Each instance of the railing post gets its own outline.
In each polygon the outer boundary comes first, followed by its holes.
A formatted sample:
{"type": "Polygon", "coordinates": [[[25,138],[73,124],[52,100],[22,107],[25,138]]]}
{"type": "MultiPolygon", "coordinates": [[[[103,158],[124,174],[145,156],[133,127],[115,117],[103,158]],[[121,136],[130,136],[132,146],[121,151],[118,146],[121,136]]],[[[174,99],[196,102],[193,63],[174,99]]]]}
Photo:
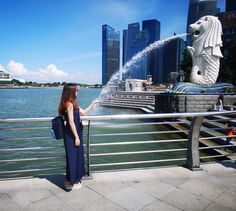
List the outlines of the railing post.
{"type": "Polygon", "coordinates": [[[188,168],[194,171],[195,170],[200,170],[200,164],[199,147],[199,143],[200,129],[202,124],[203,118],[204,117],[195,117],[192,121],[192,122],[188,138],[187,149],[187,164],[186,162],[187,168],[188,168]]]}
{"type": "Polygon", "coordinates": [[[90,177],[90,120],[88,120],[88,124],[87,135],[87,146],[86,151],[87,165],[87,176],[90,177]]]}

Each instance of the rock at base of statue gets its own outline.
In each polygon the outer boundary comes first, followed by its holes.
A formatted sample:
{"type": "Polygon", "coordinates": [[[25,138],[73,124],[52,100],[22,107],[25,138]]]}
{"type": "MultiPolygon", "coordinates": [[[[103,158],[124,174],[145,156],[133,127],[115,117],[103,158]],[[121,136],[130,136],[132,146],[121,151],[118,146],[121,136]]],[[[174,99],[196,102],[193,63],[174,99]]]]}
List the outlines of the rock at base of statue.
{"type": "Polygon", "coordinates": [[[220,83],[212,84],[200,85],[191,83],[179,82],[170,90],[168,90],[167,88],[166,93],[185,93],[204,94],[220,94],[228,92],[232,92],[233,88],[233,85],[228,83],[220,83]]]}

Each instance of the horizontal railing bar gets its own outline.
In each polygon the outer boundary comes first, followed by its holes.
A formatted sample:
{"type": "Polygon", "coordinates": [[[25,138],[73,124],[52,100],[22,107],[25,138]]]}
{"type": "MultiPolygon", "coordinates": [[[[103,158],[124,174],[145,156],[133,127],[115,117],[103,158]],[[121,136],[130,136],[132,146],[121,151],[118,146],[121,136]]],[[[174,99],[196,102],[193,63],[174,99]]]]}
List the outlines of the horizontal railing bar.
{"type": "Polygon", "coordinates": [[[230,121],[235,119],[228,119],[230,120],[222,119],[216,119],[214,120],[204,120],[203,123],[214,122],[222,121],[225,122],[230,121]]]}
{"type": "Polygon", "coordinates": [[[20,170],[10,171],[0,171],[0,174],[6,174],[13,173],[17,173],[32,172],[41,171],[56,170],[61,170],[66,168],[64,167],[60,167],[62,168],[49,168],[35,169],[20,170]]]}
{"type": "Polygon", "coordinates": [[[53,137],[48,136],[44,137],[46,136],[42,137],[27,137],[15,138],[17,137],[13,138],[0,138],[0,141],[11,141],[26,140],[30,140],[45,139],[53,139],[53,137]]]}
{"type": "Polygon", "coordinates": [[[166,152],[170,152],[183,151],[187,151],[187,149],[186,148],[182,148],[180,149],[175,149],[159,150],[143,151],[126,152],[121,152],[105,153],[91,154],[91,157],[108,156],[115,155],[124,155],[139,154],[147,154],[151,153],[166,152]]]}
{"type": "Polygon", "coordinates": [[[93,137],[108,136],[122,136],[137,135],[155,134],[171,133],[178,133],[189,132],[189,130],[182,130],[168,131],[164,130],[166,131],[162,131],[146,132],[139,132],[123,133],[119,133],[103,134],[92,134],[89,136],[93,137]]]}
{"type": "Polygon", "coordinates": [[[104,127],[109,126],[107,127],[116,126],[125,126],[123,127],[129,126],[148,125],[162,125],[177,124],[182,124],[180,123],[184,124],[189,122],[185,121],[181,121],[181,122],[179,121],[173,122],[169,121],[171,122],[159,122],[143,123],[127,123],[121,124],[123,123],[119,124],[120,123],[115,124],[111,124],[107,123],[97,124],[95,123],[90,126],[93,127],[100,127],[100,126],[104,127]]]}
{"type": "Polygon", "coordinates": [[[34,150],[49,149],[60,148],[64,148],[64,146],[57,146],[53,147],[38,147],[24,148],[14,148],[0,149],[0,153],[2,151],[19,151],[30,150],[34,150]]]}
{"type": "Polygon", "coordinates": [[[126,145],[139,144],[143,144],[158,143],[164,143],[179,142],[184,142],[189,140],[187,139],[180,139],[178,140],[157,140],[141,141],[137,141],[125,142],[121,142],[105,143],[98,143],[90,144],[90,146],[106,146],[121,145],[126,145]]]}
{"type": "Polygon", "coordinates": [[[0,128],[0,130],[8,131],[11,130],[40,130],[45,129],[49,129],[52,127],[36,127],[26,128],[28,127],[24,128],[16,128],[12,127],[14,128],[0,128]]]}
{"type": "Polygon", "coordinates": [[[204,156],[200,157],[200,159],[211,158],[224,157],[228,156],[228,154],[226,155],[218,155],[208,156],[204,156]]]}
{"type": "Polygon", "coordinates": [[[214,146],[204,147],[199,147],[199,149],[205,149],[218,148],[231,147],[236,147],[236,145],[222,145],[218,146],[214,146]]]}
{"type": "MultiPolygon", "coordinates": [[[[229,137],[226,135],[222,136],[218,136],[210,137],[203,137],[199,138],[200,140],[211,139],[224,138],[229,137]]],[[[236,137],[236,135],[232,135],[234,136],[229,136],[233,138],[234,137],[236,137]]]]}
{"type": "Polygon", "coordinates": [[[0,160],[0,163],[7,162],[15,162],[30,161],[34,161],[43,160],[58,159],[65,158],[65,156],[61,157],[51,157],[37,158],[30,158],[16,159],[4,160],[0,160]]]}
{"type": "Polygon", "coordinates": [[[152,163],[164,162],[179,161],[185,161],[188,159],[184,158],[178,158],[176,159],[171,159],[157,160],[141,161],[125,162],[112,163],[98,164],[91,164],[91,167],[99,167],[108,166],[123,165],[139,164],[152,163]]]}
{"type": "Polygon", "coordinates": [[[225,131],[225,128],[209,128],[207,129],[203,129],[199,130],[202,132],[207,131],[222,131],[220,130],[225,131]]]}
{"type": "MultiPolygon", "coordinates": [[[[113,115],[93,116],[81,116],[81,120],[113,120],[118,119],[116,120],[142,119],[146,119],[165,118],[169,118],[182,117],[180,118],[187,117],[202,117],[207,116],[218,115],[235,114],[236,112],[236,111],[220,111],[222,112],[216,111],[212,111],[214,112],[201,112],[195,113],[197,112],[181,113],[168,113],[148,114],[125,114],[113,115]]],[[[20,118],[4,119],[0,119],[0,123],[5,123],[24,122],[46,122],[50,121],[55,117],[46,117],[42,118],[20,118]]]]}

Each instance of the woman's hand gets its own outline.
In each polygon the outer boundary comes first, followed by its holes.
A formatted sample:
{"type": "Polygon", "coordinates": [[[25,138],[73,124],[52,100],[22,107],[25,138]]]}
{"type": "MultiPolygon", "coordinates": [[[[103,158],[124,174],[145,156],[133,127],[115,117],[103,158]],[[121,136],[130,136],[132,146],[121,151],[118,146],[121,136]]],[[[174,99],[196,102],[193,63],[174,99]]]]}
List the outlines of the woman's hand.
{"type": "Polygon", "coordinates": [[[79,147],[80,145],[80,139],[77,137],[75,140],[75,146],[79,147]]]}
{"type": "Polygon", "coordinates": [[[99,100],[95,100],[91,103],[94,105],[101,103],[99,100]]]}

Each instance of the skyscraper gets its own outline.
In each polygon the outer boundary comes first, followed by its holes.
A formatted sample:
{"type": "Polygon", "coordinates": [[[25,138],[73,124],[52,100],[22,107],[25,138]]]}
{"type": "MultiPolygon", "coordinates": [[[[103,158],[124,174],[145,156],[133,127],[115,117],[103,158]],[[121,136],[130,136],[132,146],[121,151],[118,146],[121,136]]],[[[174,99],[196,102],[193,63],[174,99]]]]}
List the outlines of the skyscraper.
{"type": "Polygon", "coordinates": [[[236,1],[234,0],[233,1],[230,0],[226,1],[226,11],[218,14],[216,15],[218,16],[220,21],[221,21],[223,33],[222,37],[223,45],[224,55],[226,58],[230,55],[228,55],[228,48],[233,44],[231,43],[236,41],[236,1]]]}
{"type": "Polygon", "coordinates": [[[225,12],[227,12],[236,11],[236,0],[226,0],[226,8],[225,12]]]}
{"type": "Polygon", "coordinates": [[[115,31],[113,28],[106,24],[104,25],[102,25],[102,84],[106,84],[114,73],[119,70],[120,64],[120,33],[119,31],[115,31]]]}
{"type": "Polygon", "coordinates": [[[157,82],[160,83],[165,82],[169,82],[169,78],[168,78],[171,73],[178,73],[180,69],[180,64],[182,63],[183,59],[183,53],[186,47],[186,45],[185,41],[181,38],[177,38],[172,40],[171,40],[164,44],[161,51],[162,57],[162,77],[158,78],[157,77],[157,82]]]}
{"type": "MultiPolygon", "coordinates": [[[[147,46],[155,42],[156,41],[160,40],[160,22],[154,19],[152,20],[146,20],[142,22],[142,28],[145,34],[146,38],[146,46],[147,46]]],[[[146,71],[148,75],[152,75],[152,80],[155,84],[157,81],[158,75],[160,75],[160,73],[158,73],[160,69],[160,64],[161,62],[159,58],[158,60],[158,53],[156,49],[155,49],[148,53],[147,58],[147,71],[146,71]]]]}
{"type": "MultiPolygon", "coordinates": [[[[207,15],[215,15],[220,12],[219,8],[217,8],[217,0],[189,0],[188,18],[187,21],[187,33],[189,25],[195,22],[200,18],[207,15]]],[[[187,45],[191,45],[192,43],[191,37],[189,36],[187,36],[187,45]]]]}
{"type": "MultiPolygon", "coordinates": [[[[160,22],[156,20],[146,20],[142,22],[142,30],[140,30],[140,26],[139,23],[133,23],[128,25],[128,30],[123,30],[123,46],[122,63],[123,65],[128,61],[136,54],[140,51],[141,51],[150,44],[160,39],[160,22]]],[[[152,56],[151,54],[145,56],[132,67],[130,69],[123,79],[129,78],[136,79],[146,79],[148,73],[148,69],[146,68],[151,68],[153,72],[155,68],[154,63],[150,60],[151,57],[153,62],[153,55],[156,56],[152,52],[152,56]]]]}

